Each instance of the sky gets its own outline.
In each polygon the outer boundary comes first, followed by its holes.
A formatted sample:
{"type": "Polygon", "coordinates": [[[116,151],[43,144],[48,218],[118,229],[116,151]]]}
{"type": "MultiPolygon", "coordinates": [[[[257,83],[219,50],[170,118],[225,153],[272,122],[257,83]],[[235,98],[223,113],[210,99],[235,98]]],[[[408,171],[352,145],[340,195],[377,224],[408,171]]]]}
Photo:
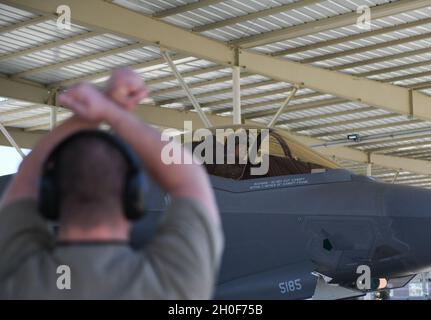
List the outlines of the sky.
{"type": "MultiPolygon", "coordinates": [[[[22,159],[21,157],[13,147],[0,146],[0,176],[16,173],[17,170],[20,163],[21,163],[22,159]]],[[[26,155],[30,150],[28,149],[23,149],[23,151],[26,155]]]]}

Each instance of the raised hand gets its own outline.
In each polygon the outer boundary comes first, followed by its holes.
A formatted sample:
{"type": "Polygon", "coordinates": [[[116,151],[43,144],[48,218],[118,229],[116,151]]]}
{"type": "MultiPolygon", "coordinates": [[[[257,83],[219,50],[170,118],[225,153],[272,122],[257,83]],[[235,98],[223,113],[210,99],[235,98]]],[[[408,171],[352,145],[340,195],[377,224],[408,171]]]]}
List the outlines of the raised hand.
{"type": "Polygon", "coordinates": [[[148,97],[149,93],[149,89],[145,86],[144,82],[140,76],[130,68],[122,68],[114,70],[110,79],[107,85],[107,95],[114,101],[121,106],[127,110],[131,110],[135,108],[144,98],[148,97]]]}
{"type": "Polygon", "coordinates": [[[100,91],[92,85],[88,83],[81,83],[63,92],[59,97],[60,104],[72,110],[78,116],[85,120],[95,122],[100,122],[108,120],[110,114],[115,108],[119,108],[107,97],[100,91]]]}

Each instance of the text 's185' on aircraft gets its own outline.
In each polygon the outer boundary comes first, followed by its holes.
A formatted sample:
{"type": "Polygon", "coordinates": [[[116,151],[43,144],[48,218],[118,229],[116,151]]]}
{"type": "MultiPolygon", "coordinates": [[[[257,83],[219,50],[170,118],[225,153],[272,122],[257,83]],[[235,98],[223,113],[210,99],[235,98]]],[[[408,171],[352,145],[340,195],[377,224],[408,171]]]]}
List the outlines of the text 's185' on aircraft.
{"type": "MultiPolygon", "coordinates": [[[[241,164],[213,164],[207,166],[220,210],[225,237],[225,247],[215,297],[221,299],[336,299],[360,296],[368,292],[357,288],[358,266],[367,266],[371,273],[371,291],[380,287],[393,288],[405,286],[416,274],[431,268],[431,251],[428,243],[431,226],[431,191],[419,188],[381,183],[369,177],[361,176],[339,168],[337,164],[299,143],[283,131],[271,130],[269,136],[269,172],[262,176],[250,176],[251,163],[241,164]]],[[[146,204],[148,215],[136,224],[132,232],[132,244],[138,246],[150,239],[169,200],[155,183],[150,183],[150,198],[146,204]]],[[[240,126],[245,130],[262,128],[240,126]]]]}

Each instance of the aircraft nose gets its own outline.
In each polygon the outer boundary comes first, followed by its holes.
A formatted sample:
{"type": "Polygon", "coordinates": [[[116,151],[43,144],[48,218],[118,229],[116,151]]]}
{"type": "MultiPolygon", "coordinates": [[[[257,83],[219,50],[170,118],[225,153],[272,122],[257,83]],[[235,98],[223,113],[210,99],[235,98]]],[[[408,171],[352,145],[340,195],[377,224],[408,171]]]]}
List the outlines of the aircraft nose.
{"type": "Polygon", "coordinates": [[[426,189],[400,185],[386,185],[384,189],[384,214],[387,218],[386,230],[383,234],[390,246],[398,251],[397,256],[401,259],[403,264],[408,266],[417,270],[431,268],[431,190],[426,189]]]}
{"type": "Polygon", "coordinates": [[[384,192],[384,199],[385,211],[388,216],[395,218],[407,218],[430,219],[431,222],[431,190],[421,188],[399,185],[386,185],[384,192]]]}

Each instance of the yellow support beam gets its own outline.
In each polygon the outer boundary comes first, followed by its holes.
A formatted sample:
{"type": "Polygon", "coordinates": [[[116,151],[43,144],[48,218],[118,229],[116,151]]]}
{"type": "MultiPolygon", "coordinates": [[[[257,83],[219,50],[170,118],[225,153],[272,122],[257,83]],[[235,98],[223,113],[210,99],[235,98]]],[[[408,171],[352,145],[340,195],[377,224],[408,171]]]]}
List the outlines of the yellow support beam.
{"type": "MultiPolygon", "coordinates": [[[[8,0],[7,3],[32,11],[47,14],[54,14],[58,5],[69,5],[73,13],[74,22],[93,29],[94,31],[103,30],[139,41],[154,43],[177,52],[190,54],[192,56],[207,59],[222,65],[231,66],[233,62],[233,50],[228,44],[209,39],[180,28],[101,0],[84,1],[78,0],[8,0]]],[[[411,115],[431,121],[431,97],[415,91],[411,93],[409,89],[366,79],[359,79],[353,76],[281,59],[242,50],[239,54],[240,65],[245,66],[248,72],[264,75],[275,80],[302,85],[319,92],[332,94],[346,100],[357,101],[396,113],[411,115]]],[[[374,18],[384,7],[386,16],[402,10],[406,11],[426,6],[431,4],[431,0],[401,0],[374,8],[374,18]]]]}

